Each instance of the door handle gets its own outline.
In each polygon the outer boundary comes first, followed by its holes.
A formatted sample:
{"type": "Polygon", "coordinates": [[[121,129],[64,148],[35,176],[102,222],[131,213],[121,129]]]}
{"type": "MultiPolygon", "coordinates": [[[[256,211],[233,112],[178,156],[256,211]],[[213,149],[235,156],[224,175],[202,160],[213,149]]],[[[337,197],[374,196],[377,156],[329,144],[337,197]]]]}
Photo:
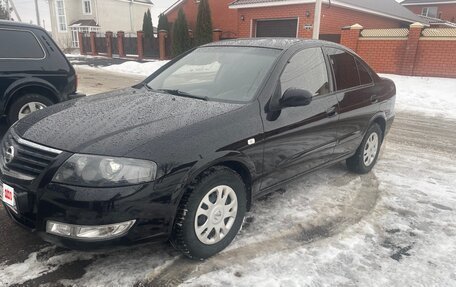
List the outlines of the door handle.
{"type": "Polygon", "coordinates": [[[335,106],[331,107],[326,110],[326,113],[329,118],[333,117],[337,115],[337,110],[335,106]]]}
{"type": "Polygon", "coordinates": [[[378,103],[379,99],[378,99],[377,95],[372,95],[371,98],[371,102],[374,103],[378,103]]]}

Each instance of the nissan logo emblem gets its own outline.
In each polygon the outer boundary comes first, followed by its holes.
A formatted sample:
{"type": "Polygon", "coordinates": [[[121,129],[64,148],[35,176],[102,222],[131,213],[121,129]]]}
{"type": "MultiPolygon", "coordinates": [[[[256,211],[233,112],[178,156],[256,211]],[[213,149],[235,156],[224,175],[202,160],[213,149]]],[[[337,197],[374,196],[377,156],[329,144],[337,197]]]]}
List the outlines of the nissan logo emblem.
{"type": "Polygon", "coordinates": [[[11,146],[6,150],[5,157],[5,162],[8,164],[12,162],[15,156],[15,150],[13,146],[11,146]]]}

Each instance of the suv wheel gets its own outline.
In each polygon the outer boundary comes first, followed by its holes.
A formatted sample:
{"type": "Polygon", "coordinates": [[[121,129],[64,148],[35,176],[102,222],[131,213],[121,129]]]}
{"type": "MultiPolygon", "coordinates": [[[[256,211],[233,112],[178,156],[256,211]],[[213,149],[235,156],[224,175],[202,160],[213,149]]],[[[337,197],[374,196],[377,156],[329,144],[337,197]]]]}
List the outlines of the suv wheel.
{"type": "Polygon", "coordinates": [[[362,174],[368,173],[373,167],[377,161],[380,149],[382,143],[383,135],[382,131],[379,125],[375,123],[376,124],[371,125],[356,152],[353,156],[346,161],[348,169],[354,172],[362,174]]]}
{"type": "Polygon", "coordinates": [[[8,113],[8,123],[11,125],[33,112],[44,108],[53,104],[53,103],[50,99],[39,94],[25,94],[13,102],[10,107],[8,113]]]}
{"type": "Polygon", "coordinates": [[[191,190],[185,194],[181,202],[177,213],[172,235],[171,240],[174,247],[182,252],[189,258],[202,260],[211,256],[219,252],[228,246],[237,234],[242,224],[246,211],[246,188],[242,179],[237,173],[230,169],[225,167],[216,167],[210,169],[202,174],[191,187],[191,190]]]}

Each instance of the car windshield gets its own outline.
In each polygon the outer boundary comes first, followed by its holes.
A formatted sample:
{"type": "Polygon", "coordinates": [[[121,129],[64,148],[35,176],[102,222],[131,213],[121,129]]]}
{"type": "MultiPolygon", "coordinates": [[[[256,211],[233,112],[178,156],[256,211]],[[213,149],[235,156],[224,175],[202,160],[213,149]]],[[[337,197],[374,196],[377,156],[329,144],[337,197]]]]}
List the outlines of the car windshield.
{"type": "Polygon", "coordinates": [[[207,100],[214,100],[238,102],[247,102],[252,100],[263,80],[271,68],[280,51],[275,49],[246,47],[201,47],[182,58],[162,72],[150,81],[147,85],[151,89],[170,93],[175,95],[199,98],[207,100]]]}

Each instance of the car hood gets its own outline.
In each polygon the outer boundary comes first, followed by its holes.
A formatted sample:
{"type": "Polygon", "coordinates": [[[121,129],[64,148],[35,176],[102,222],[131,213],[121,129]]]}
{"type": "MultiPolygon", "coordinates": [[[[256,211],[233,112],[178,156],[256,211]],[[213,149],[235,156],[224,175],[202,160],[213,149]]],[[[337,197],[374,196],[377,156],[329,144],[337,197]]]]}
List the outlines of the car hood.
{"type": "Polygon", "coordinates": [[[200,100],[147,91],[143,89],[128,88],[117,91],[84,98],[59,104],[31,114],[16,124],[14,128],[18,135],[30,141],[65,151],[94,154],[118,156],[122,156],[156,138],[171,132],[240,108],[243,105],[200,100]]]}

